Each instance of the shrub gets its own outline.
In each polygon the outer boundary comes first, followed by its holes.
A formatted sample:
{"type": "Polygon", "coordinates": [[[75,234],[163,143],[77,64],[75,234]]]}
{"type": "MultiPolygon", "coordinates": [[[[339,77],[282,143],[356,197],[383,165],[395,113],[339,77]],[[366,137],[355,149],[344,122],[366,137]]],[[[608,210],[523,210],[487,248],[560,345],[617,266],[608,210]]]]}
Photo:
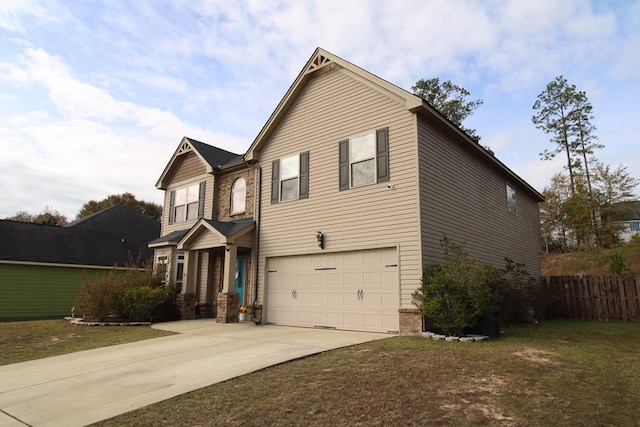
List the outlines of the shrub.
{"type": "Polygon", "coordinates": [[[111,315],[134,321],[145,321],[172,320],[176,318],[177,310],[175,306],[175,286],[165,286],[157,279],[148,263],[143,269],[138,268],[139,263],[128,263],[128,269],[122,270],[114,268],[103,276],[97,277],[93,282],[83,277],[83,287],[78,298],[77,304],[84,314],[94,318],[99,321],[105,321],[111,315]]]}
{"type": "Polygon", "coordinates": [[[160,320],[155,318],[154,314],[158,314],[158,308],[169,302],[173,301],[173,293],[170,288],[162,286],[151,286],[147,285],[141,286],[130,285],[124,291],[121,297],[123,312],[127,318],[133,321],[147,321],[160,320]]]}
{"type": "Polygon", "coordinates": [[[464,246],[452,242],[445,236],[441,242],[445,252],[443,264],[427,266],[424,270],[420,288],[412,294],[414,304],[421,309],[422,313],[433,325],[448,335],[462,335],[465,328],[470,328],[476,324],[479,317],[489,312],[493,306],[494,296],[490,283],[495,274],[495,269],[469,256],[464,250],[464,246]]]}
{"type": "Polygon", "coordinates": [[[122,311],[121,296],[127,285],[122,278],[114,268],[107,273],[97,277],[91,281],[85,276],[82,277],[83,285],[80,295],[78,295],[77,304],[79,308],[84,314],[92,317],[99,321],[105,321],[109,315],[118,314],[122,311]]]}

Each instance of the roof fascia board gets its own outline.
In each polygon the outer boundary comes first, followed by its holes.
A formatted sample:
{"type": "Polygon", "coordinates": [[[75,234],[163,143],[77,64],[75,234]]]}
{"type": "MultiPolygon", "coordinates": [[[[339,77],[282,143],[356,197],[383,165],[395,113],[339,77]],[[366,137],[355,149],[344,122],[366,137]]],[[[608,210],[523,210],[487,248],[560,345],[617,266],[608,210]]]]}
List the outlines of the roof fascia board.
{"type": "Polygon", "coordinates": [[[532,193],[539,202],[544,202],[545,198],[534,188],[520,177],[503,163],[494,155],[491,154],[477,142],[470,137],[457,126],[447,119],[439,112],[425,101],[422,101],[420,106],[416,107],[409,110],[426,118],[433,118],[446,127],[450,131],[456,133],[459,138],[464,139],[467,145],[473,150],[483,157],[487,159],[518,183],[532,193]]]}
{"type": "Polygon", "coordinates": [[[316,72],[323,72],[325,68],[339,66],[351,76],[371,87],[386,94],[405,104],[408,110],[422,104],[420,98],[389,82],[335,55],[320,48],[316,49],[265,124],[243,158],[248,161],[256,159],[256,151],[271,132],[273,126],[277,125],[280,116],[288,110],[290,103],[294,102],[306,82],[314,77],[316,72]],[[317,57],[321,57],[325,60],[319,64],[314,63],[317,57]]]}
{"type": "Polygon", "coordinates": [[[185,152],[184,148],[186,144],[190,148],[191,149],[187,151],[193,151],[197,155],[201,162],[205,165],[206,173],[210,174],[213,173],[213,168],[204,158],[194,145],[190,143],[189,138],[183,137],[181,141],[175,151],[172,157],[164,169],[160,177],[155,185],[157,189],[166,189],[166,184],[165,179],[172,167],[177,158],[185,152]]]}
{"type": "Polygon", "coordinates": [[[200,219],[182,239],[176,245],[178,250],[182,250],[186,248],[184,246],[188,244],[192,237],[196,236],[197,232],[198,234],[202,228],[202,227],[214,233],[220,239],[222,244],[227,243],[227,238],[221,233],[203,219],[200,219]]]}

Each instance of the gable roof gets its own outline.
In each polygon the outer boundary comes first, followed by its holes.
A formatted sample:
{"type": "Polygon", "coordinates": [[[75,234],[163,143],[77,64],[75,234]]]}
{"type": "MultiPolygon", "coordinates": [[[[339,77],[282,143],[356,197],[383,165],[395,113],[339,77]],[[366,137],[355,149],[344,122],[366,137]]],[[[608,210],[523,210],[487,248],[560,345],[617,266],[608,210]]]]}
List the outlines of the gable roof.
{"type": "Polygon", "coordinates": [[[318,47],[307,62],[273,112],[243,157],[245,161],[251,161],[257,159],[262,146],[267,143],[305,88],[310,80],[314,78],[322,70],[340,67],[354,78],[378,91],[403,103],[410,112],[421,115],[437,123],[452,133],[477,155],[512,178],[529,191],[539,201],[544,201],[542,195],[500,161],[492,154],[445,117],[441,113],[425,100],[335,55],[323,49],[318,47]]]}
{"type": "Polygon", "coordinates": [[[177,249],[183,249],[187,246],[195,243],[203,233],[213,233],[217,242],[220,246],[233,243],[238,238],[244,235],[255,228],[255,222],[252,218],[240,219],[242,220],[224,222],[215,220],[201,219],[189,230],[177,244],[177,249]]]}
{"type": "Polygon", "coordinates": [[[210,145],[185,136],[182,139],[178,147],[175,151],[172,157],[166,166],[156,184],[156,188],[161,189],[166,189],[167,181],[170,176],[177,159],[182,155],[191,152],[195,153],[205,166],[206,172],[211,174],[215,170],[231,164],[240,163],[242,160],[242,155],[236,154],[210,145]]]}
{"type": "Polygon", "coordinates": [[[122,266],[140,256],[142,263],[152,256],[152,252],[147,247],[147,243],[158,236],[161,224],[151,218],[141,214],[124,205],[116,205],[62,227],[4,220],[0,221],[0,233],[3,237],[3,243],[0,247],[0,261],[16,261],[30,263],[64,264],[93,266],[122,266]]]}

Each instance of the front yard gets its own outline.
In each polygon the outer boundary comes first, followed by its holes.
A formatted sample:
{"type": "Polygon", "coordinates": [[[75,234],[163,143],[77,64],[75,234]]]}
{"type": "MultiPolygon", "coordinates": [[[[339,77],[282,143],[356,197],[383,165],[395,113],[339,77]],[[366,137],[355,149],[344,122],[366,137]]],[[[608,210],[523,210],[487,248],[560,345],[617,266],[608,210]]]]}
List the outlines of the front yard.
{"type": "MultiPolygon", "coordinates": [[[[638,427],[640,419],[640,323],[577,321],[553,321],[542,325],[508,328],[501,339],[476,343],[452,343],[415,338],[399,337],[312,356],[218,384],[132,412],[98,424],[104,426],[172,425],[178,426],[355,425],[514,425],[554,426],[609,425],[638,427]]],[[[41,347],[54,346],[61,341],[77,342],[75,350],[85,347],[77,344],[84,340],[107,345],[130,339],[132,334],[160,333],[149,328],[94,328],[78,327],[60,332],[36,326],[37,322],[0,323],[0,352],[7,364],[6,350],[17,344],[23,347],[21,361],[30,346],[36,354],[41,347]],[[18,344],[7,338],[7,326],[14,329],[23,330],[18,344]]]]}

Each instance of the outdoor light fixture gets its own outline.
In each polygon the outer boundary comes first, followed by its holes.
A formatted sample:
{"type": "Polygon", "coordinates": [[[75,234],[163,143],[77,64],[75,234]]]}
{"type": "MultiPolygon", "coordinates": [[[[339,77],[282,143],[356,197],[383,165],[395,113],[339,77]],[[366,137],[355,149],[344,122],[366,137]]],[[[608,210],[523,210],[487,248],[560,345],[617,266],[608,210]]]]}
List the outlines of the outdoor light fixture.
{"type": "Polygon", "coordinates": [[[315,235],[318,243],[318,246],[322,249],[324,249],[325,238],[322,232],[321,231],[317,231],[315,235]]]}

